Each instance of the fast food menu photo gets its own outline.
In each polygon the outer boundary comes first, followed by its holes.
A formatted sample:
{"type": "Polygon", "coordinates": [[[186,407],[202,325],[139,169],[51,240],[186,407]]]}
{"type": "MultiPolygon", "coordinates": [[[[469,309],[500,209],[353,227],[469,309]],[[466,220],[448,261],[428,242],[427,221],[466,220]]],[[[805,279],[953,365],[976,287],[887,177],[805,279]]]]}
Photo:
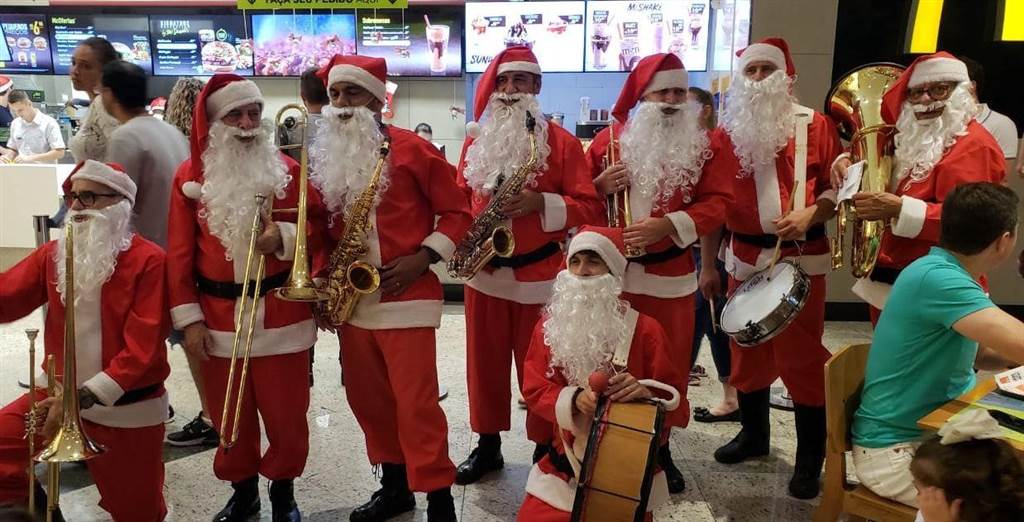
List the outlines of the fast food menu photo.
{"type": "Polygon", "coordinates": [[[49,73],[52,68],[52,62],[49,43],[47,36],[46,16],[39,14],[0,14],[0,35],[4,39],[0,44],[0,72],[7,73],[49,73]]]}
{"type": "Polygon", "coordinates": [[[155,50],[154,67],[156,75],[210,75],[218,73],[233,73],[245,76],[253,75],[253,42],[245,33],[245,26],[243,16],[221,15],[199,16],[151,16],[150,23],[155,50]]]}
{"type": "Polygon", "coordinates": [[[712,69],[716,71],[730,71],[735,58],[735,52],[749,45],[750,13],[750,0],[723,0],[720,4],[719,9],[716,13],[714,25],[715,29],[714,47],[712,55],[712,69]]]}
{"type": "Polygon", "coordinates": [[[302,14],[290,12],[278,14],[256,14],[251,17],[255,42],[255,73],[259,76],[299,76],[308,68],[325,66],[335,54],[351,55],[356,53],[355,33],[355,14],[351,12],[324,14],[302,14]]]}
{"type": "Polygon", "coordinates": [[[51,43],[53,47],[54,73],[60,75],[69,74],[72,55],[79,42],[93,36],[99,36],[108,40],[124,60],[130,61],[140,66],[149,74],[153,74],[149,35],[149,22],[147,16],[117,15],[72,15],[51,17],[51,43]]]}
{"type": "Polygon", "coordinates": [[[483,72],[496,54],[505,48],[520,45],[530,47],[537,56],[542,72],[579,72],[583,70],[585,27],[585,1],[558,1],[554,2],[503,2],[483,3],[467,2],[465,7],[467,31],[466,38],[466,72],[483,72]]]}
{"type": "Polygon", "coordinates": [[[708,25],[711,7],[708,0],[669,0],[657,2],[625,1],[587,1],[587,13],[588,27],[585,70],[590,71],[631,71],[642,58],[655,53],[670,52],[680,57],[688,71],[701,71],[706,69],[707,61],[708,25]]]}
{"type": "Polygon", "coordinates": [[[460,76],[462,67],[461,45],[462,15],[460,10],[440,7],[422,8],[413,7],[408,9],[382,9],[376,10],[362,9],[357,11],[359,40],[358,54],[387,59],[389,75],[402,76],[460,76]]]}

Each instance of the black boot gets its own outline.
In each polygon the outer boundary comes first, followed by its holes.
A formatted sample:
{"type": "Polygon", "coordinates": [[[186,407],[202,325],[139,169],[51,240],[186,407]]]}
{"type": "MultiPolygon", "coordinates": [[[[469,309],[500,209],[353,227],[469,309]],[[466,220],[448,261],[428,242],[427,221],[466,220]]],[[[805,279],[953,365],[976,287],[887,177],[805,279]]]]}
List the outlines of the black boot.
{"type": "Polygon", "coordinates": [[[382,472],[381,483],[383,487],[374,493],[369,501],[353,510],[348,519],[352,522],[382,522],[398,515],[415,509],[415,497],[408,487],[405,464],[385,464],[381,464],[382,472]]]}
{"type": "Polygon", "coordinates": [[[457,522],[454,504],[454,500],[451,494],[450,488],[444,488],[427,493],[428,504],[427,511],[427,522],[457,522]]]}
{"type": "Polygon", "coordinates": [[[669,492],[673,494],[683,493],[686,487],[685,480],[681,471],[677,468],[672,459],[669,445],[665,444],[659,448],[658,455],[658,463],[664,472],[668,487],[669,492]]]}
{"type": "Polygon", "coordinates": [[[825,455],[826,433],[825,408],[794,404],[794,410],[797,438],[797,449],[793,475],[789,483],[789,491],[791,496],[800,499],[812,499],[818,496],[820,485],[819,479],[825,455]]]}
{"type": "Polygon", "coordinates": [[[293,479],[273,481],[270,486],[269,493],[272,506],[272,522],[300,522],[302,518],[294,498],[293,479]]]}
{"type": "MultiPolygon", "coordinates": [[[[48,500],[47,494],[42,485],[38,480],[35,484],[35,497],[36,515],[35,520],[42,522],[46,519],[47,502],[48,500]]],[[[54,512],[52,520],[55,522],[66,522],[58,505],[54,512]]],[[[27,505],[25,507],[27,511],[27,505]]]]}
{"type": "Polygon", "coordinates": [[[536,464],[538,462],[546,455],[548,455],[551,448],[551,446],[547,444],[541,444],[537,443],[535,447],[532,458],[532,463],[536,464]]]}
{"type": "Polygon", "coordinates": [[[455,483],[459,485],[468,485],[476,482],[487,473],[504,468],[504,463],[501,451],[501,440],[499,434],[480,434],[478,445],[471,453],[469,457],[458,466],[455,483]]]}
{"type": "Polygon", "coordinates": [[[253,477],[242,481],[231,484],[234,492],[225,507],[213,518],[213,522],[241,522],[245,521],[250,517],[259,513],[261,507],[258,490],[258,477],[253,477]]]}
{"type": "Polygon", "coordinates": [[[770,435],[769,418],[769,409],[770,389],[766,388],[749,393],[739,392],[738,397],[740,412],[741,430],[730,442],[716,450],[714,454],[715,461],[725,464],[734,464],[742,462],[749,458],[764,456],[769,453],[769,439],[770,435]]]}

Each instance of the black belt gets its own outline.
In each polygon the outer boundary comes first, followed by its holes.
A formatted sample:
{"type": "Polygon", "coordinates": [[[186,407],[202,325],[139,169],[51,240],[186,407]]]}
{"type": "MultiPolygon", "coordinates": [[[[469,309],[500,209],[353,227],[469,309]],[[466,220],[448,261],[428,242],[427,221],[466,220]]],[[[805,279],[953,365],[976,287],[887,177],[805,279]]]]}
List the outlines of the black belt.
{"type": "Polygon", "coordinates": [[[891,285],[893,285],[903,269],[901,268],[894,268],[875,266],[869,276],[870,280],[891,285]]]}
{"type": "MultiPolygon", "coordinates": [[[[778,240],[778,236],[773,234],[768,234],[754,235],[735,232],[730,232],[733,238],[745,243],[763,248],[774,248],[778,240]]],[[[807,241],[821,239],[826,237],[826,230],[824,224],[817,224],[808,229],[805,240],[796,240],[782,241],[781,247],[786,248],[796,247],[807,241]]]]}
{"type": "Polygon", "coordinates": [[[561,249],[558,243],[554,242],[550,242],[534,250],[520,255],[514,255],[507,258],[496,256],[490,260],[489,265],[496,268],[500,268],[505,267],[514,269],[519,268],[542,261],[559,252],[561,249]]]}
{"type": "Polygon", "coordinates": [[[141,388],[126,391],[114,404],[116,406],[122,406],[139,402],[146,399],[161,388],[162,384],[158,383],[141,388]]]}
{"type": "MultiPolygon", "coordinates": [[[[196,273],[196,278],[198,289],[201,293],[224,299],[236,299],[242,296],[243,283],[223,282],[211,280],[196,273]]],[[[264,296],[271,290],[283,286],[286,282],[289,276],[289,272],[285,271],[265,278],[262,282],[260,289],[260,297],[264,296]]],[[[250,283],[248,291],[250,297],[254,297],[255,284],[250,283]]]]}
{"type": "Polygon", "coordinates": [[[629,261],[645,265],[649,265],[663,263],[679,257],[683,255],[689,250],[689,246],[684,249],[673,243],[669,248],[658,252],[648,252],[641,256],[634,258],[630,258],[629,261]]]}

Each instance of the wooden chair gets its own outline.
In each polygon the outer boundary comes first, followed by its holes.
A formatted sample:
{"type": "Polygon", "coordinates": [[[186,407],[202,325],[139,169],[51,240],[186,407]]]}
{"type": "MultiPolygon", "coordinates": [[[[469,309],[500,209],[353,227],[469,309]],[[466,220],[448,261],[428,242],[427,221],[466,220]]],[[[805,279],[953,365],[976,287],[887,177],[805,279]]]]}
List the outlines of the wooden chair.
{"type": "Polygon", "coordinates": [[[914,522],[916,510],[903,504],[880,497],[861,485],[853,485],[846,482],[846,467],[845,452],[851,450],[850,427],[854,413],[859,405],[870,344],[850,345],[834,354],[825,365],[825,382],[827,441],[824,484],[822,500],[814,516],[814,522],[835,522],[842,513],[846,513],[850,521],[872,520],[880,522],[914,522]]]}

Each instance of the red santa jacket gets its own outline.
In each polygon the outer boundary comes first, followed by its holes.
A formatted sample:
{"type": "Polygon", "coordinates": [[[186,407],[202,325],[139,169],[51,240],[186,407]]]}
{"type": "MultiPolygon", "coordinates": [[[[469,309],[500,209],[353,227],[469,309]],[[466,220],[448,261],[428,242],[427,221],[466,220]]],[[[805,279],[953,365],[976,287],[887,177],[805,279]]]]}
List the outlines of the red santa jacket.
{"type": "MultiPolygon", "coordinates": [[[[423,246],[429,247],[447,261],[455,251],[455,244],[465,233],[471,221],[468,204],[455,182],[455,171],[438,149],[412,132],[393,126],[387,126],[391,144],[385,172],[390,184],[369,216],[372,226],[367,238],[369,250],[363,260],[379,268],[397,258],[414,254],[423,246]]],[[[421,327],[439,327],[443,300],[441,285],[435,273],[428,270],[400,294],[384,296],[379,292],[361,297],[348,324],[367,329],[387,329],[421,327]]],[[[343,216],[337,215],[329,228],[328,251],[333,250],[344,229],[343,216]]]]}
{"type": "MultiPolygon", "coordinates": [[[[750,235],[775,234],[776,228],[772,221],[781,217],[789,207],[793,196],[795,157],[795,139],[791,137],[786,147],[778,152],[774,163],[757,167],[753,173],[740,176],[740,164],[727,131],[720,127],[714,131],[720,143],[720,161],[714,161],[715,176],[733,178],[733,193],[735,200],[726,219],[726,228],[731,232],[750,235]]],[[[830,168],[833,161],[841,152],[841,145],[834,123],[824,115],[814,111],[812,120],[808,127],[806,187],[798,189],[805,194],[805,206],[813,206],[820,198],[835,201],[835,192],[830,185],[830,168]]],[[[725,244],[723,256],[727,271],[736,279],[742,281],[758,270],[766,268],[770,263],[774,247],[762,248],[734,237],[725,244]]],[[[829,242],[826,236],[806,241],[801,248],[784,248],[780,256],[794,258],[799,256],[800,264],[809,275],[827,274],[831,266],[829,242]]]]}
{"type": "MultiPolygon", "coordinates": [[[[645,249],[649,253],[663,252],[673,245],[686,249],[702,236],[718,229],[724,223],[729,207],[733,202],[731,177],[722,174],[714,165],[720,146],[720,138],[716,135],[709,145],[707,152],[712,156],[704,161],[700,177],[696,184],[688,189],[687,194],[678,189],[668,203],[652,210],[650,202],[640,202],[641,195],[635,191],[630,192],[632,216],[635,222],[648,217],[667,217],[673,225],[676,232],[645,249]]],[[[692,252],[687,251],[684,255],[671,260],[647,264],[630,262],[627,266],[624,282],[624,291],[661,298],[674,298],[689,295],[697,290],[697,280],[692,252]]],[[[606,128],[597,134],[586,154],[592,177],[596,178],[605,169],[604,160],[609,142],[610,130],[606,128]]],[[[615,133],[620,137],[626,126],[615,121],[615,133]]],[[[608,198],[598,198],[602,209],[607,213],[608,198]]]]}
{"type": "MultiPolygon", "coordinates": [[[[169,219],[167,271],[172,320],[175,328],[181,329],[195,322],[204,321],[214,341],[213,356],[230,357],[234,332],[238,300],[213,296],[199,291],[197,285],[197,275],[216,282],[242,283],[245,275],[245,259],[227,260],[220,240],[210,232],[205,221],[198,216],[203,207],[198,196],[204,178],[194,173],[189,158],[178,168],[172,188],[169,219]]],[[[251,356],[255,357],[291,353],[308,349],[316,341],[316,327],[308,304],[284,301],[269,293],[259,300],[251,356]]],[[[295,239],[295,211],[273,212],[274,219],[281,232],[283,248],[278,254],[265,256],[265,279],[287,273],[291,270],[295,239]]],[[[307,234],[310,252],[321,254],[322,232],[317,232],[316,224],[324,222],[322,205],[318,192],[310,189],[308,193],[309,223],[307,234]]],[[[299,171],[298,163],[281,154],[288,167],[291,182],[283,199],[272,198],[272,210],[297,208],[299,171]]],[[[238,197],[253,197],[240,193],[238,197]]]]}
{"type": "MultiPolygon", "coordinates": [[[[166,420],[168,400],[163,384],[169,373],[165,342],[169,329],[166,304],[165,255],[160,247],[136,234],[129,249],[119,254],[111,279],[89,294],[78,293],[75,307],[76,331],[77,384],[88,388],[100,400],[94,407],[82,411],[82,418],[110,427],[128,428],[158,425],[166,420]]],[[[0,323],[7,323],[26,316],[41,305],[48,304],[44,330],[45,355],[53,355],[59,375],[63,369],[65,307],[56,288],[58,273],[54,258],[58,242],[52,241],[37,249],[8,271],[0,274],[0,323]]],[[[45,373],[45,357],[40,357],[40,367],[45,373]]]]}
{"type": "MultiPolygon", "coordinates": [[[[536,325],[524,366],[523,394],[530,411],[552,423],[556,431],[552,444],[557,454],[564,455],[566,450],[562,444],[563,438],[573,449],[574,454],[581,463],[584,457],[592,420],[574,411],[573,398],[579,387],[569,384],[561,372],[556,369],[552,372],[550,366],[551,352],[544,341],[543,318],[536,325]]],[[[652,380],[683,391],[687,384],[679,370],[672,363],[668,354],[668,339],[663,329],[655,319],[629,309],[626,319],[632,330],[627,367],[628,372],[639,380],[652,380]]],[[[527,493],[562,511],[571,511],[576,488],[576,480],[557,468],[548,455],[531,468],[526,487],[527,493]]],[[[654,477],[648,509],[652,511],[669,498],[664,473],[659,470],[654,477]]],[[[685,425],[689,414],[688,405],[675,403],[666,405],[664,427],[685,425]]],[[[664,397],[666,393],[652,388],[657,397],[664,397]]]]}
{"type": "MultiPolygon", "coordinates": [[[[551,152],[547,159],[547,168],[536,175],[533,186],[527,189],[541,193],[544,198],[544,207],[541,212],[511,219],[511,229],[515,238],[514,256],[529,253],[551,242],[563,242],[569,229],[596,222],[599,205],[580,142],[566,130],[551,123],[548,127],[548,142],[551,152]]],[[[562,252],[555,252],[546,259],[520,268],[500,268],[486,267],[466,284],[487,295],[525,304],[543,304],[549,299],[551,286],[563,260],[562,252]]],[[[457,181],[471,202],[473,216],[479,215],[486,207],[491,197],[473,192],[464,178],[466,152],[474,141],[467,137],[460,158],[457,181]]]]}

